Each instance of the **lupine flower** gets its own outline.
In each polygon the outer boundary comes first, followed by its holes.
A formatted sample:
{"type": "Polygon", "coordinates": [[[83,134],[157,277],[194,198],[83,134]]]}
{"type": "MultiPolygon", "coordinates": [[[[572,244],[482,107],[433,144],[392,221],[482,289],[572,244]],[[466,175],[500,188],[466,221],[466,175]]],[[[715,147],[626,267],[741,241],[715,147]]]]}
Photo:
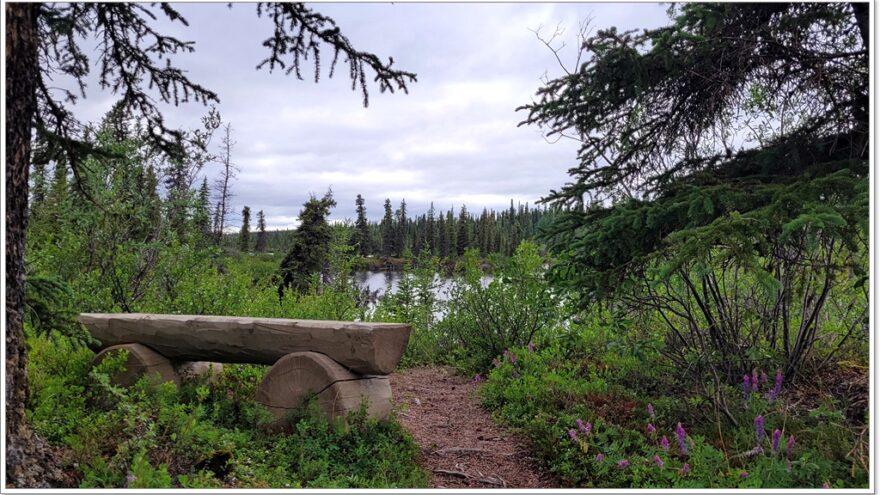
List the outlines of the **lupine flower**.
{"type": "Polygon", "coordinates": [[[500,363],[497,358],[493,358],[492,365],[496,368],[500,367],[500,363]]]}
{"type": "Polygon", "coordinates": [[[747,471],[741,471],[740,474],[740,478],[744,479],[747,478],[748,478],[749,474],[747,471]]]}
{"type": "Polygon", "coordinates": [[[772,450],[775,454],[778,451],[779,445],[780,440],[782,432],[778,429],[775,429],[772,435],[772,450]]]}
{"type": "Polygon", "coordinates": [[[767,383],[768,379],[766,372],[763,369],[761,372],[761,383],[762,385],[767,383]]]}
{"type": "Polygon", "coordinates": [[[664,463],[661,458],[657,455],[656,454],[653,458],[653,461],[657,467],[662,468],[664,467],[664,463]]]}
{"type": "Polygon", "coordinates": [[[825,489],[830,489],[831,487],[829,482],[827,481],[826,481],[822,484],[822,488],[825,489]]]}
{"type": "Polygon", "coordinates": [[[601,463],[603,462],[605,457],[603,453],[600,452],[595,456],[595,460],[597,463],[601,463]]]}
{"type": "Polygon", "coordinates": [[[774,386],[772,390],[768,393],[768,399],[771,401],[775,400],[781,391],[783,379],[782,371],[778,369],[776,373],[774,386]]]}
{"type": "Polygon", "coordinates": [[[477,373],[474,377],[473,381],[476,383],[480,383],[484,380],[483,379],[480,373],[477,373]]]}
{"type": "Polygon", "coordinates": [[[743,375],[743,397],[744,401],[747,401],[750,393],[751,385],[750,378],[748,374],[744,374],[746,375],[743,375]]]}
{"type": "Polygon", "coordinates": [[[655,429],[654,425],[649,423],[646,428],[648,436],[649,435],[653,435],[656,431],[656,427],[655,429]]]}
{"type": "Polygon", "coordinates": [[[795,445],[795,439],[794,435],[790,435],[789,440],[788,438],[786,452],[789,457],[792,455],[795,445]]]}
{"type": "Polygon", "coordinates": [[[512,364],[515,364],[516,362],[516,357],[514,353],[512,351],[510,354],[509,352],[509,357],[512,364]]]}
{"type": "Polygon", "coordinates": [[[535,348],[534,344],[531,342],[529,342],[527,348],[528,348],[528,352],[530,353],[534,352],[535,348]]]}
{"type": "Polygon", "coordinates": [[[684,463],[680,470],[681,474],[686,475],[690,473],[690,468],[689,463],[684,463]]]}
{"type": "Polygon", "coordinates": [[[763,439],[765,434],[764,425],[764,417],[761,415],[756,416],[754,421],[756,438],[759,446],[763,439]]]}
{"type": "Polygon", "coordinates": [[[675,431],[679,447],[682,453],[687,453],[687,446],[685,441],[686,433],[680,421],[677,426],[675,431]]]}
{"type": "Polygon", "coordinates": [[[619,461],[618,460],[617,466],[618,468],[623,469],[629,466],[631,464],[630,463],[627,459],[623,459],[619,461]]]}
{"type": "Polygon", "coordinates": [[[518,377],[519,379],[519,375],[517,371],[517,370],[514,369],[512,373],[513,378],[517,379],[518,377]]]}
{"type": "Polygon", "coordinates": [[[591,424],[588,422],[584,423],[581,419],[577,419],[576,424],[579,430],[585,434],[590,434],[591,430],[591,424]]]}
{"type": "Polygon", "coordinates": [[[568,431],[568,435],[571,441],[577,442],[577,435],[576,430],[572,429],[569,429],[568,431]]]}
{"type": "Polygon", "coordinates": [[[663,436],[660,441],[660,445],[661,447],[664,451],[668,451],[670,447],[669,439],[665,436],[663,436]]]}
{"type": "Polygon", "coordinates": [[[650,403],[648,403],[647,407],[647,411],[650,417],[653,418],[655,417],[655,413],[653,405],[650,403]]]}
{"type": "Polygon", "coordinates": [[[753,369],[752,373],[751,382],[751,389],[753,392],[757,392],[759,384],[757,370],[753,369]]]}
{"type": "Polygon", "coordinates": [[[128,474],[126,477],[127,482],[130,483],[134,482],[136,480],[136,476],[135,476],[132,474],[128,474]]]}

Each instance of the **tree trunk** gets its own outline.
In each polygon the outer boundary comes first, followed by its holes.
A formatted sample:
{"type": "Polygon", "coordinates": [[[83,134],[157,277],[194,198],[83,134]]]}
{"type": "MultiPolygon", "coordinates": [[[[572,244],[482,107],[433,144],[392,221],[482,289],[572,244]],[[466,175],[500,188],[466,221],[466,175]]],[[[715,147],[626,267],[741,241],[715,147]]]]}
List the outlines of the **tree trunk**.
{"type": "Polygon", "coordinates": [[[31,148],[31,126],[36,108],[35,96],[38,72],[37,4],[11,3],[5,5],[6,23],[6,77],[5,81],[6,115],[6,289],[6,444],[7,485],[17,487],[47,486],[55,476],[48,474],[53,471],[48,464],[51,458],[42,442],[30,429],[26,422],[25,411],[28,393],[26,344],[23,329],[25,278],[24,252],[27,223],[28,176],[31,148]]]}

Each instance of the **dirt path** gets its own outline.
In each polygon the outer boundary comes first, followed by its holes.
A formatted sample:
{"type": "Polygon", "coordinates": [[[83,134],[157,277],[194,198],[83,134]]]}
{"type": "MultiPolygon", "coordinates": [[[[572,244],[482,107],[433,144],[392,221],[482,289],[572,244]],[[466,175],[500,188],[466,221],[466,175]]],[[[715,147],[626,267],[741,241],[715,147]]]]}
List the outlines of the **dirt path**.
{"type": "Polygon", "coordinates": [[[445,368],[416,368],[393,374],[391,380],[394,398],[399,407],[398,420],[413,436],[423,451],[425,468],[432,472],[429,486],[437,488],[541,488],[553,486],[553,481],[535,469],[522,440],[502,430],[492,422],[488,412],[480,407],[475,385],[470,379],[455,374],[453,370],[445,368]]]}

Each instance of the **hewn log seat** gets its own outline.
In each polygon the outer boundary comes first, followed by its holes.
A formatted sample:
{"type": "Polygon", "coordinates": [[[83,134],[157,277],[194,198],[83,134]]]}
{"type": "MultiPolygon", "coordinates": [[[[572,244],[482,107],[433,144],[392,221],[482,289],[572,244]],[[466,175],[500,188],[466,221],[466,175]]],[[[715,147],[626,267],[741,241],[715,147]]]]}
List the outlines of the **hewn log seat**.
{"type": "Polygon", "coordinates": [[[126,371],[113,378],[118,384],[129,385],[145,374],[158,374],[159,379],[179,383],[184,370],[191,374],[204,370],[218,371],[222,366],[210,367],[207,362],[270,364],[274,365],[258,389],[255,399],[266,406],[276,418],[276,426],[308,397],[315,394],[319,405],[329,417],[343,416],[367,399],[369,415],[384,418],[390,411],[391,389],[386,375],[396,367],[405,350],[411,329],[406,324],[327,321],[215,316],[140,314],[109,314],[83,313],[78,319],[104,347],[95,362],[122,348],[130,351],[126,371]]]}

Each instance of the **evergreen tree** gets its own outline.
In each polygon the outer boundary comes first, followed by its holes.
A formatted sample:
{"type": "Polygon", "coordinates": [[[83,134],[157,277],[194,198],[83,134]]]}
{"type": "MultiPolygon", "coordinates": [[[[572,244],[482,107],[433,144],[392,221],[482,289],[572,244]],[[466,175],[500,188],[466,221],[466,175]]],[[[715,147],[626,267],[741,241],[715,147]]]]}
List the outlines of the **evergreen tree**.
{"type": "Polygon", "coordinates": [[[207,181],[205,177],[199,190],[195,211],[193,217],[194,227],[204,241],[209,241],[212,239],[212,235],[210,207],[210,194],[207,181]]]}
{"type": "Polygon", "coordinates": [[[436,255],[439,253],[438,248],[438,240],[435,222],[435,211],[433,202],[431,202],[426,217],[424,232],[424,244],[425,248],[430,250],[431,254],[436,255]]]}
{"type": "Polygon", "coordinates": [[[439,238],[439,249],[438,253],[441,258],[447,258],[449,255],[449,242],[448,231],[446,227],[446,221],[444,215],[440,215],[437,223],[437,227],[439,238]]]}
{"type": "Polygon", "coordinates": [[[279,298],[283,297],[284,290],[288,289],[302,293],[308,289],[311,277],[323,270],[330,248],[330,244],[332,237],[332,230],[327,220],[331,209],[337,205],[329,190],[325,196],[319,199],[313,196],[304,204],[299,216],[300,224],[294,232],[292,243],[290,250],[283,260],[280,267],[282,280],[278,288],[279,298]]]}
{"type": "Polygon", "coordinates": [[[352,237],[355,246],[356,252],[362,256],[367,256],[371,250],[371,240],[368,220],[366,214],[365,199],[358,193],[356,200],[356,212],[357,216],[355,224],[355,232],[352,237]]]}
{"type": "Polygon", "coordinates": [[[395,213],[395,239],[394,248],[396,256],[400,257],[404,255],[404,252],[408,250],[407,221],[407,209],[405,199],[403,199],[398,210],[395,213]]]}
{"type": "Polygon", "coordinates": [[[239,250],[242,252],[248,252],[250,249],[250,210],[249,206],[245,206],[242,211],[242,225],[239,233],[238,244],[239,250]]]}
{"type": "Polygon", "coordinates": [[[456,240],[456,247],[458,256],[463,256],[465,251],[470,245],[470,234],[468,213],[465,205],[462,205],[459,216],[456,240]]]}
{"type": "Polygon", "coordinates": [[[643,31],[602,30],[582,44],[582,66],[540,88],[538,101],[529,104],[526,122],[543,126],[549,134],[587,136],[570,182],[545,199],[559,209],[543,236],[557,260],[549,275],[579,298],[582,306],[612,300],[621,310],[663,308],[662,320],[675,344],[666,355],[695,383],[720,378],[733,385],[754,366],[767,366],[765,355],[777,356],[785,377],[796,375],[812,353],[829,294],[846,274],[866,273],[861,261],[866,246],[868,207],[869,8],[865,3],[698,3],[673,6],[671,25],[643,31]],[[756,285],[767,297],[754,296],[756,285]]]}
{"type": "Polygon", "coordinates": [[[382,256],[388,257],[394,253],[394,240],[395,236],[394,223],[390,199],[386,198],[384,205],[384,216],[381,225],[382,247],[382,256]]]}
{"type": "Polygon", "coordinates": [[[444,234],[446,238],[445,241],[447,248],[447,257],[453,257],[457,254],[456,231],[456,226],[452,208],[446,212],[446,228],[444,234]]]}
{"type": "Polygon", "coordinates": [[[255,246],[255,252],[261,253],[267,251],[267,236],[265,218],[263,210],[259,210],[258,215],[258,232],[256,241],[255,246]]]}

